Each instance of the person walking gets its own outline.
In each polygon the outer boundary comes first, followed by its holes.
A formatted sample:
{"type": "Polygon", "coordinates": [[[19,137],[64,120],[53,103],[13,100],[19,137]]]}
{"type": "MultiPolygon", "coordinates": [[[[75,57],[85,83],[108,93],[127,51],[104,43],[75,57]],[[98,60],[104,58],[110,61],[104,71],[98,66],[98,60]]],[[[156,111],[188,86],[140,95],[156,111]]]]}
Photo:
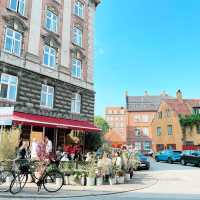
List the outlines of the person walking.
{"type": "Polygon", "coordinates": [[[52,141],[50,140],[49,139],[46,135],[44,138],[44,139],[46,146],[46,152],[47,154],[51,154],[53,152],[52,141]]]}
{"type": "Polygon", "coordinates": [[[37,160],[37,147],[38,143],[36,139],[34,137],[31,145],[31,159],[33,160],[37,160]]]}

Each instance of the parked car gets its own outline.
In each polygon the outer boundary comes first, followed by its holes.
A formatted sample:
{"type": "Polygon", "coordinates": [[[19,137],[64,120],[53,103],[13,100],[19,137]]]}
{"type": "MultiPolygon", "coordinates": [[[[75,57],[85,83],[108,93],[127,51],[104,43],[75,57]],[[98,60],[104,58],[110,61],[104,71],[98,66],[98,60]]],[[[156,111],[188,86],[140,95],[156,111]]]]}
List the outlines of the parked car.
{"type": "Polygon", "coordinates": [[[150,163],[149,158],[142,153],[139,152],[135,154],[135,158],[139,161],[140,161],[140,163],[136,170],[141,170],[142,169],[149,170],[150,168],[150,163]]]}
{"type": "Polygon", "coordinates": [[[152,157],[154,153],[152,149],[145,151],[144,154],[146,156],[151,156],[152,157]]]}
{"type": "Polygon", "coordinates": [[[181,164],[183,165],[187,165],[188,163],[190,164],[194,164],[196,166],[200,166],[200,151],[184,151],[181,157],[181,164]]]}
{"type": "Polygon", "coordinates": [[[180,162],[182,154],[182,152],[181,151],[173,150],[166,150],[156,153],[155,158],[155,159],[157,162],[162,161],[166,161],[171,164],[175,162],[180,162]]]}

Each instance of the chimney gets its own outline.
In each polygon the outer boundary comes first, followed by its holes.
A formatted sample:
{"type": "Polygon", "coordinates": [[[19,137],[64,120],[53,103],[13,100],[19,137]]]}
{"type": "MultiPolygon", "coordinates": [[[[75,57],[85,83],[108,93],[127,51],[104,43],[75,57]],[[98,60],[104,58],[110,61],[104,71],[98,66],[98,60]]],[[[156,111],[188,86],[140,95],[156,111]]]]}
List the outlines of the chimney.
{"type": "Polygon", "coordinates": [[[165,90],[161,92],[160,96],[168,96],[168,95],[165,90]]]}
{"type": "Polygon", "coordinates": [[[180,89],[176,92],[176,97],[178,100],[182,100],[182,93],[180,89]]]}
{"type": "Polygon", "coordinates": [[[144,96],[149,96],[147,89],[144,93],[144,96]]]}

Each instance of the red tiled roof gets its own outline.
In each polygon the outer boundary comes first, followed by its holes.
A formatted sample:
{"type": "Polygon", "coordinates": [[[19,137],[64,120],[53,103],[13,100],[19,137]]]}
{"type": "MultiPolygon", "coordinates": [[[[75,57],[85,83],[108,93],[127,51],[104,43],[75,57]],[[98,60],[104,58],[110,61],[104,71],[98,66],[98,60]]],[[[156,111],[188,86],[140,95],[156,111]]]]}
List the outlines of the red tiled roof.
{"type": "Polygon", "coordinates": [[[115,131],[114,130],[110,130],[109,132],[104,135],[104,139],[108,142],[112,144],[125,144],[125,142],[123,138],[115,131]]]}
{"type": "Polygon", "coordinates": [[[172,110],[178,114],[187,115],[191,115],[192,113],[192,109],[193,107],[197,107],[199,106],[200,108],[200,99],[185,99],[181,100],[175,99],[167,99],[163,100],[165,102],[170,106],[172,110]]]}

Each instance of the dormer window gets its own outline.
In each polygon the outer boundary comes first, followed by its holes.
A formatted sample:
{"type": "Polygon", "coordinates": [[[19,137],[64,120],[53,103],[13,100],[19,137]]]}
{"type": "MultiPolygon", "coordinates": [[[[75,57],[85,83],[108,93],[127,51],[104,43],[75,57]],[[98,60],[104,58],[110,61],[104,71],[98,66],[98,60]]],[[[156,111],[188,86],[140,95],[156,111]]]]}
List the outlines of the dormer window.
{"type": "Polygon", "coordinates": [[[25,0],[10,0],[9,5],[9,9],[11,9],[11,10],[16,12],[23,16],[25,15],[25,0]]]}
{"type": "Polygon", "coordinates": [[[194,107],[193,109],[193,113],[197,115],[199,115],[200,113],[200,107],[194,107]]]}

